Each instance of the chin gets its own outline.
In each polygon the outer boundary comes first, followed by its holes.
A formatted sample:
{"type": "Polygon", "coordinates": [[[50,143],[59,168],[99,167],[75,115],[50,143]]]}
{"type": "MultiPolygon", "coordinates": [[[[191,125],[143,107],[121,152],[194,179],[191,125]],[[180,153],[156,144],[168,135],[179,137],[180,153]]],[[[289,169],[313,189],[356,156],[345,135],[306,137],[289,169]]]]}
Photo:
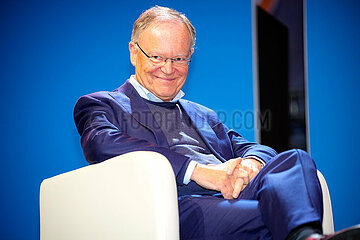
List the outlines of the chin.
{"type": "Polygon", "coordinates": [[[168,93],[170,92],[162,92],[157,95],[161,97],[158,97],[165,101],[164,98],[165,99],[169,99],[171,100],[166,100],[166,101],[170,101],[177,95],[173,93],[175,92],[168,93]]]}

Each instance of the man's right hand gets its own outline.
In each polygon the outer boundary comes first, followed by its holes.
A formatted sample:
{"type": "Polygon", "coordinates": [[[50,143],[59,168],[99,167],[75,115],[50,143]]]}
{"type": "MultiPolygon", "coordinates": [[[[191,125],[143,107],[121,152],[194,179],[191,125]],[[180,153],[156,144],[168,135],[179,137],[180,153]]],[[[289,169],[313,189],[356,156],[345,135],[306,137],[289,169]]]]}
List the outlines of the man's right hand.
{"type": "Polygon", "coordinates": [[[197,164],[192,174],[191,179],[201,186],[208,189],[219,191],[221,192],[225,199],[232,199],[238,197],[241,191],[249,182],[249,176],[247,172],[241,168],[238,167],[242,160],[241,158],[236,158],[238,159],[233,159],[221,164],[217,165],[211,165],[197,164]]]}

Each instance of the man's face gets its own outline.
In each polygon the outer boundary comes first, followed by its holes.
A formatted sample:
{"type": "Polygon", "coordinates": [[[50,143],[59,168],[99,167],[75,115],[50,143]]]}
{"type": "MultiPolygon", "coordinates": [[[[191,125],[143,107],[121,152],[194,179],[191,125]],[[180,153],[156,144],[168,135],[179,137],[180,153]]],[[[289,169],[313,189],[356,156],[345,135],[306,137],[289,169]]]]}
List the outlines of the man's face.
{"type": "MultiPolygon", "coordinates": [[[[138,49],[135,44],[131,42],[129,45],[131,62],[135,67],[135,76],[137,81],[156,96],[165,101],[171,101],[181,89],[185,82],[188,71],[188,64],[180,65],[172,63],[171,60],[167,60],[166,63],[155,64],[138,49]]],[[[155,21],[148,26],[140,35],[138,41],[138,45],[150,56],[160,56],[165,58],[190,57],[191,53],[190,49],[191,41],[190,35],[184,23],[172,21],[155,21]]]]}

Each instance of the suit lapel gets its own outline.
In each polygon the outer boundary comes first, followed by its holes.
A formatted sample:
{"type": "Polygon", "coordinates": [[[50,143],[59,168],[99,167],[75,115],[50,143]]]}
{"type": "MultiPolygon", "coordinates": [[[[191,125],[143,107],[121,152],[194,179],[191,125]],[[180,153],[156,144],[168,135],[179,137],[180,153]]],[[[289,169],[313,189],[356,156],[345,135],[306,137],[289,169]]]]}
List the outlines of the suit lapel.
{"type": "Polygon", "coordinates": [[[205,143],[210,150],[217,158],[223,160],[221,161],[225,161],[225,159],[218,153],[222,151],[220,150],[218,146],[219,145],[218,140],[218,138],[215,133],[211,126],[209,124],[207,120],[203,116],[199,114],[199,109],[196,109],[192,103],[186,100],[181,100],[179,101],[181,105],[190,118],[196,130],[203,139],[205,143]]]}
{"type": "MultiPolygon", "coordinates": [[[[110,95],[134,118],[137,122],[145,127],[151,131],[154,135],[158,145],[169,148],[169,146],[165,136],[159,125],[158,125],[144,99],[143,100],[130,83],[128,80],[124,84],[112,93],[110,95]]],[[[186,100],[179,100],[179,102],[183,108],[190,118],[196,130],[202,138],[207,146],[214,155],[220,160],[225,161],[223,156],[227,156],[223,150],[219,145],[218,138],[212,128],[209,124],[206,118],[204,118],[201,111],[197,109],[195,105],[190,102],[186,100]],[[218,153],[222,153],[221,155],[218,153]]]]}
{"type": "Polygon", "coordinates": [[[116,101],[124,107],[127,112],[131,114],[134,119],[139,123],[151,131],[152,131],[159,146],[168,147],[168,143],[164,134],[157,123],[152,114],[144,99],[143,100],[130,83],[131,82],[127,81],[119,88],[113,93],[110,94],[116,101]]]}

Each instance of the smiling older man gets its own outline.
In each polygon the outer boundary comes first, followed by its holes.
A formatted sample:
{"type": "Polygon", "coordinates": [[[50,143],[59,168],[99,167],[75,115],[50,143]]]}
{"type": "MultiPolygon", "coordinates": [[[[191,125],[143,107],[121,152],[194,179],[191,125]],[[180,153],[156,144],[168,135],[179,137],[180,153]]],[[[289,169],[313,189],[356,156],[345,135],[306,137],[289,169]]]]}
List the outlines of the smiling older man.
{"type": "Polygon", "coordinates": [[[162,7],[153,7],[142,14],[135,22],[131,41],[129,45],[131,63],[135,66],[135,74],[121,86],[112,92],[99,92],[81,97],[75,107],[74,114],[76,125],[81,136],[81,142],[86,159],[90,163],[97,163],[130,151],[145,150],[158,152],[166,156],[173,168],[178,186],[181,239],[305,239],[311,235],[312,239],[322,239],[321,232],[322,206],[322,197],[314,163],[307,153],[300,150],[292,150],[278,154],[271,148],[247,141],[238,134],[221,123],[215,112],[198,104],[182,99],[184,94],[181,89],[186,80],[195,43],[195,29],[185,15],[171,9],[162,7]]]}

